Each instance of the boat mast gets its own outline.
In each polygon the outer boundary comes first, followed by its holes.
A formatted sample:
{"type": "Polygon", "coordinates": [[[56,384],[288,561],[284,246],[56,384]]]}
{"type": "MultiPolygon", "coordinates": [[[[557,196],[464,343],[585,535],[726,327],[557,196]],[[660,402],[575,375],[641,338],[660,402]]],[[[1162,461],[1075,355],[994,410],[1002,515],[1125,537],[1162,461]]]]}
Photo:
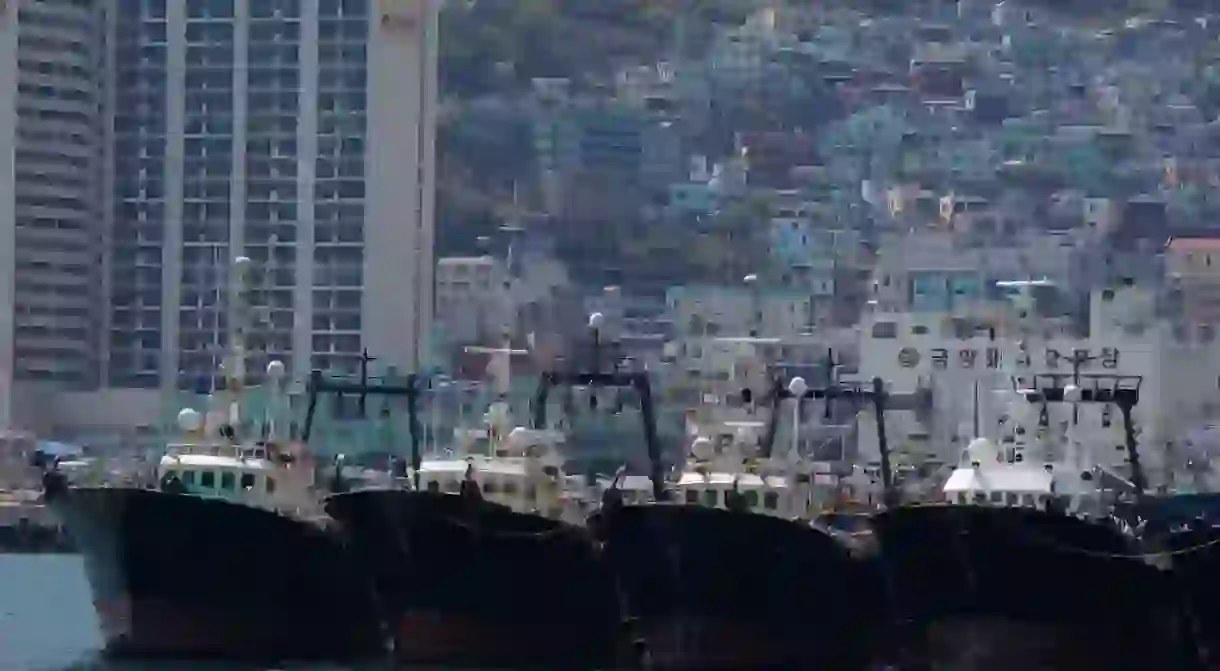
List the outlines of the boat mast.
{"type": "Polygon", "coordinates": [[[229,321],[228,352],[223,367],[227,405],[225,409],[228,429],[226,437],[235,441],[237,431],[244,419],[242,405],[244,398],[244,384],[246,376],[246,337],[251,324],[251,308],[249,304],[247,292],[252,261],[248,256],[237,256],[233,263],[233,270],[229,287],[229,304],[228,317],[229,321]]]}
{"type": "Polygon", "coordinates": [[[406,384],[381,383],[377,384],[343,382],[325,378],[321,370],[313,370],[307,387],[307,404],[306,417],[302,434],[302,441],[307,443],[310,439],[317,406],[318,395],[326,393],[337,395],[362,394],[390,397],[406,397],[408,410],[408,428],[411,444],[411,453],[413,473],[413,485],[417,490],[419,485],[419,473],[422,463],[422,455],[420,441],[420,430],[418,420],[418,375],[408,374],[406,384]]]}
{"type": "Polygon", "coordinates": [[[665,465],[656,431],[655,411],[649,374],[645,371],[616,371],[609,372],[567,372],[555,371],[542,373],[532,404],[533,415],[532,424],[534,429],[545,429],[547,425],[547,406],[550,390],[558,385],[565,387],[579,386],[635,389],[639,397],[646,446],[649,459],[654,501],[667,501],[668,492],[665,487],[664,472],[665,465]]]}

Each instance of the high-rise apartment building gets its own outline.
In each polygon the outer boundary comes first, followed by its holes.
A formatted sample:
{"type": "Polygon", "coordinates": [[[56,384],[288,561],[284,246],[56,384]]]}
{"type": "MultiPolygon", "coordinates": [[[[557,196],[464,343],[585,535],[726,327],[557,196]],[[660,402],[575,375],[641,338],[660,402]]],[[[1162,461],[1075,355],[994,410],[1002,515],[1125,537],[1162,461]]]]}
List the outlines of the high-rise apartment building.
{"type": "Polygon", "coordinates": [[[103,235],[100,182],[103,139],[105,51],[98,4],[90,0],[46,0],[19,2],[0,2],[0,92],[0,151],[10,160],[0,161],[0,426],[7,426],[26,400],[32,400],[40,389],[89,387],[97,381],[97,346],[103,235]]]}
{"type": "Polygon", "coordinates": [[[157,390],[209,388],[228,337],[228,280],[233,257],[248,255],[259,269],[254,295],[263,321],[252,342],[262,357],[283,360],[298,380],[314,368],[354,371],[363,351],[406,372],[420,367],[432,313],[432,248],[438,0],[10,0],[0,0],[0,91],[15,91],[0,107],[0,142],[10,145],[14,162],[0,162],[0,426],[23,424],[15,382],[157,390]]]}
{"type": "Polygon", "coordinates": [[[208,388],[229,329],[225,316],[229,270],[233,257],[246,254],[263,270],[255,296],[265,319],[254,344],[287,364],[299,379],[311,369],[354,370],[364,349],[403,370],[416,369],[431,312],[432,183],[437,15],[427,0],[119,0],[109,17],[114,37],[113,230],[105,378],[111,386],[208,388]]]}

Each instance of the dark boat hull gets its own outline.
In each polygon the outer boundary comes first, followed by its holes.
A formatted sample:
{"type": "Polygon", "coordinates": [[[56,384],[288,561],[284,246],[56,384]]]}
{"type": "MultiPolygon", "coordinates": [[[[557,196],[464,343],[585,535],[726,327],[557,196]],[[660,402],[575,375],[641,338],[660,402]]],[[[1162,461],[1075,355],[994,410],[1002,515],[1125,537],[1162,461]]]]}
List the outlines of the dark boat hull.
{"type": "Polygon", "coordinates": [[[864,666],[872,640],[869,618],[876,615],[878,588],[861,564],[826,534],[801,523],[761,515],[690,506],[662,505],[627,505],[609,514],[603,511],[591,519],[623,595],[637,636],[643,639],[652,668],[673,670],[760,669],[799,669],[820,668],[844,671],[864,666]]]}
{"type": "Polygon", "coordinates": [[[337,520],[361,565],[374,579],[392,629],[396,657],[401,663],[492,667],[576,669],[608,667],[618,662],[621,624],[617,598],[605,567],[584,531],[567,524],[481,501],[475,503],[453,494],[391,490],[363,490],[327,498],[326,510],[337,520]]]}
{"type": "Polygon", "coordinates": [[[1220,528],[1208,526],[1177,531],[1169,534],[1162,540],[1163,546],[1171,552],[1173,572],[1182,601],[1184,614],[1201,659],[1206,664],[1206,668],[1215,668],[1220,662],[1220,583],[1216,580],[1220,570],[1220,528]]]}
{"type": "Polygon", "coordinates": [[[1183,637],[1170,578],[1134,556],[1127,540],[1114,529],[1064,515],[1029,509],[958,506],[917,506],[893,509],[874,517],[881,571],[885,578],[890,616],[902,633],[900,646],[908,663],[919,666],[972,662],[996,669],[1105,669],[1188,668],[1194,657],[1183,637]]]}
{"type": "Polygon", "coordinates": [[[107,651],[116,655],[241,660],[356,660],[384,655],[385,642],[370,585],[356,574],[341,545],[318,526],[261,509],[204,498],[147,490],[115,488],[70,488],[51,502],[82,552],[107,651]]]}

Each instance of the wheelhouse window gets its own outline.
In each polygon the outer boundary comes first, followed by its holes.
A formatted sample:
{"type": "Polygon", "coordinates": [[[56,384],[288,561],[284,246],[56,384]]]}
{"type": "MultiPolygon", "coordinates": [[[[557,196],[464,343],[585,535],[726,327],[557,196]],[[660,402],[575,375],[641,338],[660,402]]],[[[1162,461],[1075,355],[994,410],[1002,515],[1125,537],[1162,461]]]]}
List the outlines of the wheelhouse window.
{"type": "Polygon", "coordinates": [[[438,481],[434,480],[431,480],[426,483],[426,491],[434,493],[440,493],[440,485],[438,481]]]}
{"type": "Polygon", "coordinates": [[[456,493],[460,491],[460,484],[456,480],[448,479],[444,484],[444,490],[449,493],[456,493]]]}
{"type": "Polygon", "coordinates": [[[743,493],[746,504],[750,507],[757,507],[759,504],[760,498],[758,490],[747,490],[743,493]]]}
{"type": "Polygon", "coordinates": [[[503,493],[510,496],[514,496],[518,494],[519,490],[517,483],[511,481],[503,483],[502,489],[503,493]]]}
{"type": "Polygon", "coordinates": [[[719,502],[719,492],[714,489],[708,489],[703,492],[703,504],[708,507],[716,507],[719,502]]]}
{"type": "Polygon", "coordinates": [[[779,496],[777,492],[768,491],[763,495],[764,508],[768,510],[774,510],[778,509],[779,501],[779,496]]]}
{"type": "Polygon", "coordinates": [[[252,473],[243,473],[240,480],[241,490],[253,490],[256,483],[256,476],[252,473]]]}
{"type": "Polygon", "coordinates": [[[685,499],[687,504],[697,504],[699,500],[699,494],[698,490],[692,489],[687,489],[685,493],[685,499]]]}
{"type": "Polygon", "coordinates": [[[210,489],[215,487],[215,473],[211,471],[204,471],[200,473],[200,485],[201,487],[210,489]]]}
{"type": "Polygon", "coordinates": [[[483,491],[488,494],[495,494],[498,490],[498,484],[493,480],[489,479],[483,482],[483,491]]]}
{"type": "Polygon", "coordinates": [[[276,489],[276,480],[272,477],[269,476],[265,478],[265,490],[267,494],[273,494],[276,489]]]}
{"type": "Polygon", "coordinates": [[[220,489],[227,491],[231,491],[235,488],[236,478],[233,472],[226,471],[221,473],[220,484],[220,489]]]}
{"type": "Polygon", "coordinates": [[[180,475],[183,484],[189,485],[193,485],[195,482],[195,472],[191,470],[184,470],[180,475]]]}

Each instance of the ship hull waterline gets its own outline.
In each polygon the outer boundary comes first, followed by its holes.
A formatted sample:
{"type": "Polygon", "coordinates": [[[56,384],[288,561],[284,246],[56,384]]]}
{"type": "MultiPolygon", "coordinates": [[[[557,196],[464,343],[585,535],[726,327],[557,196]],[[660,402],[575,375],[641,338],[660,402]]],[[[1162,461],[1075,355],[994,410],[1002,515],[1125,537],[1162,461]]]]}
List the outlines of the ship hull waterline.
{"type": "Polygon", "coordinates": [[[868,577],[867,570],[830,536],[802,522],[696,506],[644,504],[599,511],[590,520],[621,591],[636,636],[642,639],[651,668],[676,671],[730,669],[863,669],[875,643],[871,621],[877,613],[879,586],[868,577]]]}
{"type": "Polygon", "coordinates": [[[374,579],[392,632],[395,659],[402,664],[528,669],[612,668],[621,658],[621,616],[610,578],[583,529],[536,515],[518,513],[500,505],[451,494],[387,489],[357,491],[333,496],[324,501],[328,513],[336,519],[361,567],[374,579]]]}
{"type": "Polygon", "coordinates": [[[65,524],[82,554],[108,655],[124,657],[156,657],[244,661],[353,661],[384,657],[387,644],[370,584],[358,575],[340,543],[318,525],[254,507],[194,496],[139,489],[73,487],[53,498],[52,505],[65,524]]]}
{"type": "Polygon", "coordinates": [[[1152,668],[1190,668],[1194,655],[1184,631],[1170,578],[1135,555],[1130,544],[1117,530],[1062,514],[1023,508],[931,505],[891,509],[872,518],[879,549],[878,560],[887,590],[887,605],[903,654],[925,664],[979,663],[996,670],[1037,668],[1111,671],[1152,668]]]}

